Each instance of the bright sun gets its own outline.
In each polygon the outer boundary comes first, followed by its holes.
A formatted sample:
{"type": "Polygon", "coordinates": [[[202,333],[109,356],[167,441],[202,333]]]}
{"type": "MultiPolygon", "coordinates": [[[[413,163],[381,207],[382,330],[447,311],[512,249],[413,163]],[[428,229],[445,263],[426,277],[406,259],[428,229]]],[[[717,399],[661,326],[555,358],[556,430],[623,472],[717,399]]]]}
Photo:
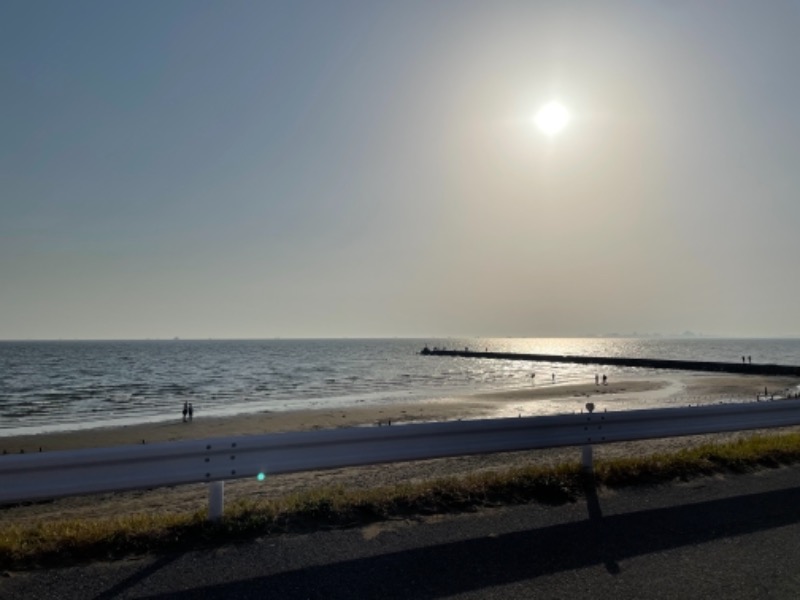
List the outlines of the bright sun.
{"type": "Polygon", "coordinates": [[[550,102],[541,108],[536,114],[534,120],[537,127],[545,134],[549,136],[554,136],[563,130],[570,121],[570,115],[566,108],[561,104],[557,102],[550,102]]]}

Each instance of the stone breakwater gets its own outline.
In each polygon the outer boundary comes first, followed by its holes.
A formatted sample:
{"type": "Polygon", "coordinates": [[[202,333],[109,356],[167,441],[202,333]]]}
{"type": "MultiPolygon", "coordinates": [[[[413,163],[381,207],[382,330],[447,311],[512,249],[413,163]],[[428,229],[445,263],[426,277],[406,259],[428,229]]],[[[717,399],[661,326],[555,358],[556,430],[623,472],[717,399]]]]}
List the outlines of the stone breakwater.
{"type": "Polygon", "coordinates": [[[622,366],[671,370],[780,376],[800,376],[800,366],[736,362],[721,362],[678,360],[643,358],[557,355],[513,353],[463,350],[452,350],[435,348],[431,349],[425,346],[419,354],[429,356],[442,356],[484,359],[515,360],[519,361],[622,366]]]}

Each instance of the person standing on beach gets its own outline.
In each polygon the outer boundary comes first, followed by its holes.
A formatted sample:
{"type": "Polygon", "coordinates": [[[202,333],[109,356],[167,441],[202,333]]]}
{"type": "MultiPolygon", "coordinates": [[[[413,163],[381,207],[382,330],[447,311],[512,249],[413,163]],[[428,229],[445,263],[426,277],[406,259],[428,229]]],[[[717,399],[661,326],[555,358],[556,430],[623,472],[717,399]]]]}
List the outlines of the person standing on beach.
{"type": "Polygon", "coordinates": [[[190,402],[188,405],[188,413],[189,421],[192,421],[193,419],[193,406],[190,402]]]}
{"type": "Polygon", "coordinates": [[[185,401],[183,407],[183,412],[182,410],[183,418],[183,422],[187,422],[187,414],[189,410],[187,401],[185,401]]]}

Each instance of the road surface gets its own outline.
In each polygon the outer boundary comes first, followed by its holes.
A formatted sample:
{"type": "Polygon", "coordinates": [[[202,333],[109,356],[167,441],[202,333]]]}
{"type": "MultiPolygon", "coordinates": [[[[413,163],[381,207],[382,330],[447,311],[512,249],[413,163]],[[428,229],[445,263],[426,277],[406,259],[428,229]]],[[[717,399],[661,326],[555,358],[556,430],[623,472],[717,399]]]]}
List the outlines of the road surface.
{"type": "Polygon", "coordinates": [[[78,599],[145,598],[154,600],[202,598],[221,599],[400,599],[663,598],[713,598],[717,599],[800,598],[800,467],[787,467],[745,475],[705,478],[685,483],[593,493],[575,504],[551,507],[536,504],[480,510],[476,513],[384,522],[357,528],[269,537],[225,547],[166,556],[152,556],[59,569],[12,573],[0,578],[0,599],[78,599]]]}

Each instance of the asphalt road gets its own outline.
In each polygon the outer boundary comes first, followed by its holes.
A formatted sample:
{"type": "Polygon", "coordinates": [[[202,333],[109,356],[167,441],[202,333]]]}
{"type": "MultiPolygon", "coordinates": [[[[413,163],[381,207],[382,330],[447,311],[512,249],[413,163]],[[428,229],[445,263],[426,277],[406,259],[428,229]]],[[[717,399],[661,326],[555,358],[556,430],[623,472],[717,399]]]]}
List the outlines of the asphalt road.
{"type": "Polygon", "coordinates": [[[800,466],[763,471],[749,475],[707,478],[687,483],[594,494],[572,505],[553,507],[534,505],[489,509],[470,514],[429,517],[413,521],[391,521],[360,528],[271,537],[218,549],[65,568],[18,573],[0,578],[0,599],[74,599],[146,598],[150,599],[231,598],[397,599],[666,598],[713,598],[718,599],[800,598],[800,466]]]}

